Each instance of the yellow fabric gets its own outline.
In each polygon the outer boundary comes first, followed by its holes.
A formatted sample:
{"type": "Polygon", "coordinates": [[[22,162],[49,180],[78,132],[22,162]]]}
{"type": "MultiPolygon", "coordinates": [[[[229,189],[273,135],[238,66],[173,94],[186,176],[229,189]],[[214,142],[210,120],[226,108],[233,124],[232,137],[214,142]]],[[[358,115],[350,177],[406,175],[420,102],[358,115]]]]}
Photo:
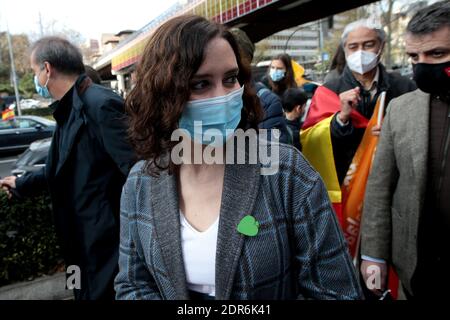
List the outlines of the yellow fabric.
{"type": "Polygon", "coordinates": [[[298,86],[302,86],[306,83],[311,82],[302,77],[305,73],[305,68],[293,60],[291,60],[291,64],[293,69],[294,74],[294,78],[298,86]]]}
{"type": "Polygon", "coordinates": [[[303,154],[314,168],[318,171],[324,181],[330,198],[333,203],[341,203],[341,191],[335,167],[331,138],[330,128],[332,116],[329,117],[319,122],[315,125],[305,130],[301,131],[300,136],[302,147],[302,152],[303,154]]]}

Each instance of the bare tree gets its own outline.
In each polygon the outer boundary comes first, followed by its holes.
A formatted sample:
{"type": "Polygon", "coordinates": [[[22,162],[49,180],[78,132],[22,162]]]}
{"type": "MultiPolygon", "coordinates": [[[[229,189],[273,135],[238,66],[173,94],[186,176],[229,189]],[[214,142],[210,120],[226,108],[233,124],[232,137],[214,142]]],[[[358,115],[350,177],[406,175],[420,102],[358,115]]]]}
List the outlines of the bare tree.
{"type": "MultiPolygon", "coordinates": [[[[27,35],[23,34],[17,35],[11,35],[11,39],[15,64],[16,71],[18,78],[30,71],[28,52],[30,45],[30,43],[27,35]]],[[[2,72],[2,75],[7,74],[9,78],[10,68],[10,58],[8,52],[8,44],[6,34],[6,32],[2,32],[0,35],[0,52],[2,64],[5,68],[4,72],[2,72]]]]}
{"type": "Polygon", "coordinates": [[[386,42],[385,66],[390,69],[392,65],[392,43],[393,21],[393,12],[394,4],[396,0],[386,0],[387,3],[386,10],[383,10],[383,3],[380,3],[382,9],[382,13],[383,25],[385,25],[387,29],[386,42]]]}
{"type": "Polygon", "coordinates": [[[68,40],[74,44],[80,46],[84,43],[85,39],[81,33],[75,30],[68,27],[63,23],[57,21],[53,19],[47,20],[43,23],[42,18],[41,16],[39,22],[40,27],[38,31],[30,33],[30,39],[32,43],[36,41],[43,36],[59,36],[64,38],[68,40]]]}
{"type": "Polygon", "coordinates": [[[256,64],[261,61],[268,58],[267,56],[270,49],[270,44],[268,40],[262,40],[255,45],[255,51],[253,61],[254,64],[256,64]]]}

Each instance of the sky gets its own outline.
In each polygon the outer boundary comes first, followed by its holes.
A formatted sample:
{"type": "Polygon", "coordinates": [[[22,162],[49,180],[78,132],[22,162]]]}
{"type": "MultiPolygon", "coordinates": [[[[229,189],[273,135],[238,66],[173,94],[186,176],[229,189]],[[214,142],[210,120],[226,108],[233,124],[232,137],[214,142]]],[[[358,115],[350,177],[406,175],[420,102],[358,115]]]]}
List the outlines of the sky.
{"type": "Polygon", "coordinates": [[[56,22],[55,29],[70,29],[78,31],[85,39],[100,39],[101,33],[117,33],[122,30],[129,29],[136,30],[144,26],[159,14],[178,1],[176,0],[61,0],[0,0],[0,31],[6,31],[6,19],[9,26],[9,29],[12,34],[24,33],[28,34],[32,33],[39,34],[40,27],[39,20],[39,12],[44,27],[56,22]]]}
{"type": "MultiPolygon", "coordinates": [[[[44,29],[54,24],[54,30],[58,31],[70,29],[78,31],[85,40],[92,39],[100,40],[101,33],[117,33],[125,29],[137,30],[145,25],[158,15],[177,2],[186,2],[186,0],[65,0],[0,0],[0,32],[6,30],[6,22],[8,22],[10,32],[14,34],[25,33],[31,36],[32,40],[38,39],[40,34],[39,13],[44,29]]],[[[396,0],[397,7],[412,1],[409,0],[396,0]]],[[[437,0],[431,0],[431,4],[437,0]]]]}

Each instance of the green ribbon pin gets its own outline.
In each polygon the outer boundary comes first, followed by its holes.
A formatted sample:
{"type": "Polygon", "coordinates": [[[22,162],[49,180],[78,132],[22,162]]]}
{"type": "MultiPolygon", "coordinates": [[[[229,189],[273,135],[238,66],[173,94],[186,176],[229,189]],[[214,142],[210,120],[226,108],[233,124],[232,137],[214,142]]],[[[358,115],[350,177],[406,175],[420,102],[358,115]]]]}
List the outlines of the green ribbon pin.
{"type": "Polygon", "coordinates": [[[239,232],[247,236],[255,236],[258,234],[259,230],[259,224],[254,217],[250,215],[246,215],[239,223],[237,228],[238,232],[239,232]]]}

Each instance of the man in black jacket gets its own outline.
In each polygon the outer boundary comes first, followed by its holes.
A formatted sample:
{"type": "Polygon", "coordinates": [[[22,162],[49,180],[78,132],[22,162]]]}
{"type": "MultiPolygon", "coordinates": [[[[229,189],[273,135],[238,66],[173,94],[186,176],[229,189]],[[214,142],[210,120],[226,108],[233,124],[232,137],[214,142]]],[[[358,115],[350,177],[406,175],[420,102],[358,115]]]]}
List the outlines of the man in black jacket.
{"type": "Polygon", "coordinates": [[[302,90],[298,88],[288,88],[283,94],[282,99],[282,103],[286,122],[290,140],[290,143],[299,150],[301,151],[300,132],[302,125],[302,118],[307,102],[308,98],[306,93],[302,90]]]}
{"type": "MultiPolygon", "coordinates": [[[[344,49],[347,63],[342,74],[338,79],[326,83],[323,85],[340,96],[341,110],[335,114],[331,122],[331,134],[334,157],[339,183],[342,184],[353,157],[362,139],[365,128],[357,128],[353,126],[350,115],[353,109],[367,119],[371,118],[378,98],[382,91],[386,91],[386,97],[385,106],[392,99],[406,93],[417,89],[414,82],[398,74],[387,72],[385,68],[380,62],[385,40],[385,33],[382,28],[376,25],[369,20],[358,20],[347,25],[342,35],[342,45],[344,49]]],[[[381,127],[377,126],[372,134],[378,135],[381,127]]]]}
{"type": "Polygon", "coordinates": [[[80,51],[66,40],[55,37],[48,37],[37,41],[32,48],[31,59],[31,66],[35,74],[36,91],[45,97],[51,97],[56,100],[51,106],[57,124],[45,168],[36,173],[31,173],[16,179],[12,177],[5,178],[0,183],[10,193],[16,193],[21,196],[30,196],[48,187],[52,200],[56,230],[60,240],[66,267],[73,265],[78,267],[80,271],[81,287],[74,289],[76,299],[114,299],[113,281],[117,271],[118,260],[120,197],[122,186],[134,161],[134,153],[126,140],[126,128],[123,99],[110,90],[94,83],[86,75],[80,51]]]}

